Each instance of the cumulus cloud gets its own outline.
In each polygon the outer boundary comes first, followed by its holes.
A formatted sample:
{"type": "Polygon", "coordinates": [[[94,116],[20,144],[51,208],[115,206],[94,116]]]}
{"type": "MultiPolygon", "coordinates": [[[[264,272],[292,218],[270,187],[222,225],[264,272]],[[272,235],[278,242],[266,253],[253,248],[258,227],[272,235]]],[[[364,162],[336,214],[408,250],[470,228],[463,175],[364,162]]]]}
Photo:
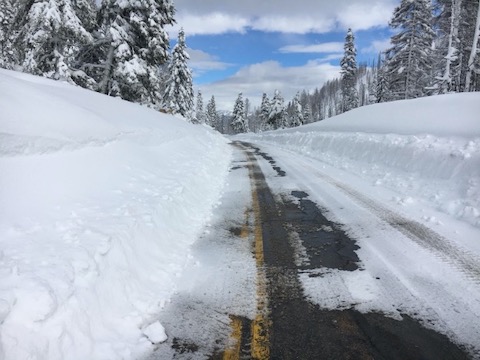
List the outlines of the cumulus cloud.
{"type": "Polygon", "coordinates": [[[219,34],[229,32],[244,32],[249,29],[265,31],[302,34],[309,33],[323,33],[333,30],[345,30],[350,27],[355,30],[364,30],[374,27],[387,25],[394,8],[398,4],[398,0],[296,0],[294,4],[289,0],[262,1],[254,0],[231,1],[219,0],[176,0],[177,15],[176,17],[178,26],[183,26],[188,34],[219,34]]]}
{"type": "Polygon", "coordinates": [[[282,53],[332,53],[339,52],[343,51],[344,44],[340,42],[329,42],[325,43],[306,45],[294,45],[284,46],[278,50],[282,53]]]}
{"type": "Polygon", "coordinates": [[[324,33],[330,31],[335,25],[334,19],[320,18],[315,18],[304,15],[303,16],[287,15],[278,15],[274,16],[270,15],[262,16],[253,20],[249,25],[252,29],[269,32],[277,32],[301,34],[310,33],[324,33]]]}
{"type": "Polygon", "coordinates": [[[362,49],[361,50],[362,53],[375,53],[377,54],[384,51],[390,47],[391,47],[391,44],[390,39],[386,39],[382,40],[376,40],[371,43],[371,45],[362,49]]]}
{"type": "Polygon", "coordinates": [[[210,54],[201,50],[193,49],[188,49],[188,53],[190,56],[189,65],[193,70],[195,77],[207,71],[218,70],[224,70],[233,65],[228,63],[219,61],[218,57],[210,54]]]}
{"type": "Polygon", "coordinates": [[[232,76],[224,80],[201,86],[204,98],[208,98],[214,94],[216,100],[217,108],[223,110],[231,110],[238,93],[242,92],[244,96],[248,98],[254,106],[259,106],[262,95],[265,91],[271,98],[275,89],[281,90],[286,101],[291,100],[297,91],[319,88],[327,81],[335,78],[339,76],[339,67],[319,60],[308,61],[304,66],[288,67],[282,66],[278,61],[268,61],[243,67],[236,73],[232,76]]]}
{"type": "Polygon", "coordinates": [[[198,35],[219,34],[231,32],[235,32],[244,33],[250,24],[249,19],[232,14],[217,12],[202,14],[189,14],[181,11],[177,17],[177,24],[173,27],[172,32],[177,32],[182,26],[188,35],[198,35]]]}
{"type": "Polygon", "coordinates": [[[370,1],[360,2],[351,2],[341,14],[339,14],[338,19],[343,28],[351,28],[354,30],[364,30],[375,27],[384,26],[388,24],[388,20],[392,17],[393,8],[388,5],[389,1],[382,2],[380,1],[370,5],[370,1]]]}

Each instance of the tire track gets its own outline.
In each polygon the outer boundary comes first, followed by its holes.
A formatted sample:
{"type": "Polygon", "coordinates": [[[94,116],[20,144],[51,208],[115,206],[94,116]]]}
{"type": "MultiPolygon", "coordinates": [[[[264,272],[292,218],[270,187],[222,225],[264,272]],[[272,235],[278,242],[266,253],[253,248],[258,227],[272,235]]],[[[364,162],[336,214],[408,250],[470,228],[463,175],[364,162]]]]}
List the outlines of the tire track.
{"type": "MultiPolygon", "coordinates": [[[[308,200],[303,198],[309,195],[301,192],[291,194],[300,198],[299,205],[281,199],[272,192],[259,165],[259,159],[265,156],[247,143],[235,142],[234,145],[244,151],[248,161],[249,175],[252,181],[252,191],[254,195],[255,223],[261,225],[254,228],[261,231],[261,247],[255,247],[256,258],[261,260],[260,271],[265,274],[265,288],[259,294],[266,297],[262,303],[267,307],[261,307],[266,326],[262,329],[268,335],[262,345],[266,351],[262,354],[251,353],[251,359],[386,359],[390,360],[417,359],[465,359],[469,357],[445,336],[425,328],[417,321],[405,315],[402,321],[395,320],[380,313],[362,313],[352,308],[343,310],[331,310],[323,309],[306,298],[299,276],[303,266],[296,264],[290,233],[301,228],[300,237],[309,230],[320,236],[307,247],[307,253],[310,260],[314,260],[317,255],[327,260],[331,257],[340,257],[334,261],[319,261],[317,267],[332,266],[337,269],[350,268],[352,257],[348,254],[349,250],[343,245],[354,240],[335,232],[335,247],[327,246],[321,239],[323,231],[326,238],[330,236],[335,225],[323,216],[321,209],[308,209],[308,200]]],[[[286,173],[278,167],[277,176],[282,177],[279,172],[286,173]]]]}
{"type": "Polygon", "coordinates": [[[322,180],[334,186],[342,191],[355,201],[360,204],[389,225],[397,230],[419,245],[429,250],[441,259],[454,267],[461,272],[470,280],[476,284],[480,284],[480,259],[475,255],[468,251],[459,248],[449,240],[428,227],[419,222],[405,217],[397,213],[346,185],[325,174],[319,172],[309,165],[303,164],[302,166],[322,180]]]}

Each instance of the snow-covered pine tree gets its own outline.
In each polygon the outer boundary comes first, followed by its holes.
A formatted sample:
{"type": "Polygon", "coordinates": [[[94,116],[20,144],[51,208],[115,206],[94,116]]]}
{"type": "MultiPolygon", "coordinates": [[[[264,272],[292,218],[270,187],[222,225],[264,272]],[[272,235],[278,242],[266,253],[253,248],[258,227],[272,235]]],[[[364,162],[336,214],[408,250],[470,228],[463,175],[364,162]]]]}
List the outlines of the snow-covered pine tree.
{"type": "Polygon", "coordinates": [[[275,129],[284,128],[288,127],[286,112],[284,104],[284,99],[279,90],[275,90],[273,98],[270,105],[270,111],[268,120],[268,124],[275,129]]]}
{"type": "Polygon", "coordinates": [[[0,3],[0,67],[7,68],[12,68],[14,63],[14,50],[13,46],[14,38],[14,30],[13,26],[15,17],[15,10],[13,2],[15,0],[2,0],[0,3]]]}
{"type": "Polygon", "coordinates": [[[207,105],[206,121],[207,125],[211,126],[212,127],[217,127],[218,117],[216,106],[215,98],[212,94],[212,96],[210,100],[207,105]]]}
{"type": "Polygon", "coordinates": [[[354,35],[351,29],[349,29],[345,38],[344,51],[344,55],[340,63],[341,67],[342,83],[342,111],[345,112],[357,107],[359,102],[356,86],[356,75],[357,71],[356,52],[354,41],[355,40],[354,35]]]}
{"type": "Polygon", "coordinates": [[[312,112],[310,102],[306,102],[305,106],[303,108],[303,114],[304,124],[307,124],[312,122],[312,112]]]}
{"type": "Polygon", "coordinates": [[[394,29],[399,31],[391,37],[392,47],[386,51],[387,61],[387,73],[392,100],[414,98],[426,95],[426,88],[432,81],[431,77],[432,71],[432,44],[435,33],[432,28],[432,13],[430,0],[402,0],[400,4],[395,10],[390,25],[394,29]]]}
{"type": "Polygon", "coordinates": [[[91,41],[92,37],[76,14],[75,7],[72,0],[37,0],[27,2],[22,10],[25,14],[19,14],[19,18],[22,18],[22,26],[19,31],[15,44],[19,54],[20,65],[23,66],[24,71],[54,79],[64,79],[73,82],[72,76],[74,71],[71,67],[81,45],[91,41]]]}
{"type": "Polygon", "coordinates": [[[249,131],[246,117],[243,98],[242,93],[239,93],[235,103],[232,115],[232,120],[231,124],[232,130],[236,133],[245,133],[249,131]]]}
{"type": "Polygon", "coordinates": [[[292,101],[292,110],[291,124],[290,122],[291,127],[296,127],[301,125],[304,123],[303,112],[302,105],[301,107],[300,100],[300,93],[297,92],[295,96],[292,101]]]}
{"type": "Polygon", "coordinates": [[[245,113],[246,121],[249,131],[254,132],[258,131],[257,130],[257,125],[254,120],[252,112],[252,107],[249,98],[245,97],[244,104],[245,113]]]}
{"type": "Polygon", "coordinates": [[[185,35],[183,29],[180,29],[178,36],[178,40],[172,52],[172,57],[168,67],[169,77],[167,81],[164,98],[164,104],[167,109],[173,113],[177,113],[187,118],[193,109],[193,96],[192,74],[187,63],[189,56],[186,50],[185,35]]]}
{"type": "Polygon", "coordinates": [[[259,117],[260,119],[260,127],[263,131],[264,130],[268,129],[269,126],[268,123],[270,112],[270,102],[266,93],[263,93],[262,98],[259,117]]]}
{"type": "Polygon", "coordinates": [[[91,33],[95,31],[97,26],[97,9],[96,5],[95,0],[73,0],[74,9],[78,17],[83,25],[85,29],[91,33]]]}
{"type": "Polygon", "coordinates": [[[99,11],[99,30],[92,46],[84,48],[79,59],[79,66],[89,74],[97,83],[96,90],[102,93],[120,97],[125,100],[160,108],[162,97],[159,69],[168,60],[169,38],[165,26],[173,24],[175,11],[171,0],[104,0],[99,11]]]}
{"type": "Polygon", "coordinates": [[[386,64],[382,54],[379,54],[377,63],[375,71],[374,80],[372,84],[371,93],[371,103],[379,103],[388,101],[391,97],[389,90],[389,84],[388,80],[386,64]]]}
{"type": "Polygon", "coordinates": [[[195,119],[197,123],[202,124],[206,123],[206,117],[204,112],[203,97],[201,91],[202,90],[198,90],[196,100],[195,119]]]}
{"type": "Polygon", "coordinates": [[[302,90],[300,94],[300,104],[303,110],[303,123],[306,124],[312,122],[312,111],[310,103],[310,97],[306,90],[302,90]]]}

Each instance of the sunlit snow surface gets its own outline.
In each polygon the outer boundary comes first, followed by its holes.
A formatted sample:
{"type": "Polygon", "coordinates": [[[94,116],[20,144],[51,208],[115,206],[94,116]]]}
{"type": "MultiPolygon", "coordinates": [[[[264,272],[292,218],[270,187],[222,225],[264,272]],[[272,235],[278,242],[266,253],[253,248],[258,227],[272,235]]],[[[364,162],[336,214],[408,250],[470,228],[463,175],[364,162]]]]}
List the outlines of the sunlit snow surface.
{"type": "Polygon", "coordinates": [[[351,271],[320,269],[300,275],[307,297],[325,309],[356,309],[363,312],[378,311],[400,320],[400,314],[406,314],[421,321],[424,325],[449,336],[452,340],[465,346],[475,358],[480,358],[480,92],[442,96],[367,106],[321,122],[293,129],[237,136],[242,140],[254,143],[275,160],[277,166],[287,173],[285,177],[277,177],[267,163],[262,168],[264,172],[270,172],[269,185],[275,192],[305,191],[324,211],[329,219],[338,223],[358,244],[359,270],[351,271]],[[408,233],[396,230],[408,226],[431,229],[431,233],[412,239],[408,233]]]}
{"type": "Polygon", "coordinates": [[[225,139],[207,127],[190,125],[181,119],[63,83],[0,69],[0,359],[109,359],[134,358],[164,338],[162,326],[154,317],[176,290],[176,283],[188,260],[190,247],[208,220],[220,197],[232,153],[225,139]]]}
{"type": "MultiPolygon", "coordinates": [[[[425,203],[448,215],[480,228],[480,93],[463,93],[372,105],[354,110],[333,118],[298,128],[264,133],[251,138],[256,142],[273,144],[278,147],[319,160],[338,169],[343,169],[352,174],[353,178],[359,178],[379,187],[384,187],[394,190],[397,196],[391,200],[402,206],[420,202],[425,203]]],[[[425,220],[437,221],[425,214],[425,220]]]]}
{"type": "MultiPolygon", "coordinates": [[[[0,69],[0,359],[130,359],[152,350],[152,343],[161,342],[170,330],[155,317],[177,290],[194,287],[191,264],[199,262],[193,243],[212,218],[212,211],[222,195],[232,152],[226,140],[206,127],[189,125],[180,119],[59,82],[0,69]]],[[[259,144],[288,175],[281,179],[270,173],[269,184],[274,191],[305,190],[311,200],[328,209],[327,216],[344,225],[348,233],[358,241],[361,270],[353,272],[319,271],[319,276],[300,275],[308,296],[323,307],[335,309],[353,306],[361,311],[382,311],[397,318],[400,312],[416,317],[461,343],[480,348],[480,280],[460,267],[388,227],[379,217],[338,187],[339,182],[409,219],[424,224],[449,241],[461,260],[480,257],[480,94],[459,94],[368,106],[322,122],[290,130],[241,137],[259,144]]],[[[206,262],[194,268],[198,277],[214,273],[214,269],[200,270],[222,262],[206,262]]],[[[207,257],[224,256],[215,243],[207,257]]]]}

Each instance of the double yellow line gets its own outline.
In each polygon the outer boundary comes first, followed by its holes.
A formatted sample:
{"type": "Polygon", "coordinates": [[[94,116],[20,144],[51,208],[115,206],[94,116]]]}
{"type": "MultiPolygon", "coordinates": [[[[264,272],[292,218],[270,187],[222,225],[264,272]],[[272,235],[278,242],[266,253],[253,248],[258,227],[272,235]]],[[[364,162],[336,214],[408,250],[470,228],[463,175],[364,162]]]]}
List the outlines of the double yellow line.
{"type": "MultiPolygon", "coordinates": [[[[253,175],[253,168],[251,164],[249,167],[249,173],[251,181],[252,197],[252,206],[254,219],[253,232],[255,247],[255,254],[257,274],[256,282],[257,302],[257,313],[251,325],[251,357],[256,360],[265,360],[270,358],[270,321],[268,317],[268,304],[267,281],[264,263],[264,256],[262,226],[262,221],[257,189],[253,175]]],[[[234,342],[233,346],[225,351],[223,357],[224,360],[236,360],[240,359],[242,331],[242,322],[239,318],[232,317],[231,324],[232,330],[231,337],[234,342]]],[[[248,210],[246,213],[246,220],[241,232],[241,237],[247,238],[249,234],[250,228],[248,225],[248,210]]]]}
{"type": "MultiPolygon", "coordinates": [[[[267,282],[264,263],[264,259],[263,238],[260,207],[257,190],[252,178],[252,204],[255,221],[254,226],[255,253],[257,272],[257,314],[252,325],[252,355],[253,359],[260,360],[269,359],[270,353],[270,321],[268,317],[268,305],[267,282]]],[[[250,173],[253,171],[250,168],[250,173]]]]}

